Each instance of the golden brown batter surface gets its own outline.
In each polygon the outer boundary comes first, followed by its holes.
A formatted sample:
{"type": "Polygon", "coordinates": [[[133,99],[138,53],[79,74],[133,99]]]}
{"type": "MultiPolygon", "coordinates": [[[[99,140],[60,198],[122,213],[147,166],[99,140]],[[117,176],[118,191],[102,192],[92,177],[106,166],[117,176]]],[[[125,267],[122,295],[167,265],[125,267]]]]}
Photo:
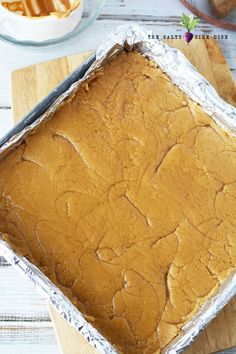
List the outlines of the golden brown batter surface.
{"type": "Polygon", "coordinates": [[[139,54],[123,52],[92,81],[79,90],[74,99],[62,107],[51,120],[42,126],[3,161],[0,166],[0,229],[10,244],[43,270],[69,297],[83,313],[94,318],[93,324],[123,353],[144,354],[157,352],[174,338],[183,324],[190,319],[199,307],[216,289],[221,281],[231,272],[236,263],[236,139],[230,137],[195,103],[189,99],[157,68],[139,54]]]}

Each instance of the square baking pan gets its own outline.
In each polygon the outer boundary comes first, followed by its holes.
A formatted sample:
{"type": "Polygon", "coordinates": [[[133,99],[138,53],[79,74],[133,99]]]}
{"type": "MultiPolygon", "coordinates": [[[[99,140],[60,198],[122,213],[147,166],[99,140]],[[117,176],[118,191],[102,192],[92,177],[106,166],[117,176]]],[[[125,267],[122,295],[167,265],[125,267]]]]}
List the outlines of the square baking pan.
{"type": "MultiPolygon", "coordinates": [[[[161,42],[151,39],[151,33],[137,25],[133,24],[120,27],[109,35],[107,39],[100,45],[97,51],[80,66],[42,101],[0,141],[0,154],[1,158],[20,143],[28,133],[34,132],[41,123],[52,116],[55,111],[68,99],[73,96],[81,84],[95,75],[97,71],[101,69],[105,63],[111,60],[123,50],[129,51],[134,49],[154,62],[169,76],[173,83],[180,87],[188,96],[199,104],[214,120],[231,134],[235,136],[236,126],[236,109],[221,100],[214,89],[196,70],[187,60],[180,51],[169,47],[161,42]]],[[[116,349],[93,327],[70,301],[40,270],[25,258],[15,253],[5,241],[0,240],[0,250],[6,259],[29,278],[43,297],[56,308],[65,319],[73,326],[95,347],[102,353],[117,353],[116,349]]],[[[236,270],[222,283],[215,294],[208,299],[190,321],[184,325],[180,333],[162,352],[167,353],[180,353],[188,347],[200,332],[216,315],[223,307],[236,293],[236,270]]]]}

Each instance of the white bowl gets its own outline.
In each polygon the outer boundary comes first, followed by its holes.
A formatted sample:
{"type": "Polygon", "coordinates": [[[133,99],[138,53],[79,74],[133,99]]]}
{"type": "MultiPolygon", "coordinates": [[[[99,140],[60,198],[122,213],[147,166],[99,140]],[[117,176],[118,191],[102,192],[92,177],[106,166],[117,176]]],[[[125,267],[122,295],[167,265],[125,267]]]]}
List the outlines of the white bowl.
{"type": "Polygon", "coordinates": [[[18,40],[40,42],[46,41],[52,39],[57,39],[62,37],[72,31],[77,26],[81,19],[84,7],[84,0],[81,0],[79,5],[70,12],[68,16],[64,17],[58,17],[50,15],[46,16],[38,17],[32,17],[24,16],[10,11],[0,4],[0,30],[1,34],[6,34],[18,40]]]}

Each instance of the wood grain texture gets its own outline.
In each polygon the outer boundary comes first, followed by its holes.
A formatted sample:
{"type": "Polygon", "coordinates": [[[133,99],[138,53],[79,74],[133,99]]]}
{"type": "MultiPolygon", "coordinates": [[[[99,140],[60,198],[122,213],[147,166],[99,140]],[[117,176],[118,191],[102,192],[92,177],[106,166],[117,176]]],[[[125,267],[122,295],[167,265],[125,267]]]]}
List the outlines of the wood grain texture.
{"type": "Polygon", "coordinates": [[[55,329],[56,337],[58,341],[59,347],[62,353],[65,354],[100,354],[94,347],[89,344],[83,336],[79,334],[77,330],[68,324],[58,313],[52,306],[49,306],[49,310],[53,324],[55,329]]]}
{"type": "Polygon", "coordinates": [[[207,39],[203,40],[192,41],[188,46],[181,40],[171,40],[167,41],[170,46],[176,47],[182,51],[188,59],[207,80],[213,85],[220,96],[226,101],[232,105],[236,107],[236,85],[228,66],[224,56],[219,46],[215,44],[215,40],[211,39],[207,39]]]}
{"type": "MultiPolygon", "coordinates": [[[[82,55],[75,55],[72,57],[66,57],[14,72],[12,76],[13,95],[14,117],[16,121],[22,116],[47,94],[47,93],[79,64],[84,60],[88,53],[82,55]],[[18,99],[19,92],[23,95],[24,101],[18,99]],[[28,79],[30,77],[30,86],[28,79]],[[28,93],[30,88],[30,96],[28,93]]],[[[177,47],[182,50],[189,59],[204,76],[213,84],[220,95],[229,100],[231,104],[236,104],[235,98],[236,96],[235,85],[232,78],[223,56],[221,52],[213,40],[205,41],[203,40],[193,41],[189,47],[182,41],[167,41],[172,46],[177,47]],[[217,74],[220,69],[221,74],[217,74]]],[[[236,299],[234,299],[208,327],[187,352],[189,354],[207,354],[236,345],[236,299]]],[[[90,347],[78,333],[64,321],[54,309],[50,308],[50,310],[61,349],[64,354],[96,353],[95,349],[90,347]]]]}
{"type": "MultiPolygon", "coordinates": [[[[236,346],[236,298],[234,298],[220,313],[209,325],[200,335],[190,348],[186,352],[186,354],[208,354],[213,353],[218,351],[236,346]]],[[[234,349],[234,354],[236,353],[236,348],[234,349]]]]}
{"type": "Polygon", "coordinates": [[[233,10],[236,6],[236,0],[209,0],[209,2],[215,16],[222,18],[224,17],[233,10]]]}
{"type": "Polygon", "coordinates": [[[13,71],[11,79],[13,88],[12,92],[13,108],[12,106],[14,121],[17,122],[27,113],[41,100],[53,89],[81,63],[92,53],[90,50],[89,52],[85,52],[79,55],[78,54],[67,57],[58,58],[57,60],[48,61],[19,70],[13,71]]]}
{"type": "Polygon", "coordinates": [[[207,46],[208,53],[211,59],[212,70],[214,74],[215,79],[217,83],[218,92],[223,99],[229,103],[234,106],[236,105],[236,87],[235,82],[230,71],[223,54],[219,46],[215,46],[213,40],[205,40],[206,48],[207,46]],[[221,68],[224,67],[224,70],[221,68]]]}

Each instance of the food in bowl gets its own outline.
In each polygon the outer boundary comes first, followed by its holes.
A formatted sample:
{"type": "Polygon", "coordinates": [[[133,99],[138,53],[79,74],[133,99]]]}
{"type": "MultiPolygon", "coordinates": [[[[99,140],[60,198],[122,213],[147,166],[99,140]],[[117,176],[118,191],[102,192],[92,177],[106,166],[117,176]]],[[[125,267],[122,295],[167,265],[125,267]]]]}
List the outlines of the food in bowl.
{"type": "Polygon", "coordinates": [[[9,1],[11,0],[5,1],[5,0],[0,3],[8,10],[24,16],[37,17],[52,15],[61,17],[68,16],[70,13],[72,11],[80,5],[80,0],[72,0],[74,1],[68,0],[29,0],[9,1]]]}
{"type": "Polygon", "coordinates": [[[62,37],[74,30],[79,23],[81,19],[84,7],[84,0],[76,0],[72,1],[66,0],[46,1],[33,1],[29,0],[15,1],[0,1],[0,24],[2,33],[7,35],[17,40],[26,41],[41,42],[62,37]]]}

